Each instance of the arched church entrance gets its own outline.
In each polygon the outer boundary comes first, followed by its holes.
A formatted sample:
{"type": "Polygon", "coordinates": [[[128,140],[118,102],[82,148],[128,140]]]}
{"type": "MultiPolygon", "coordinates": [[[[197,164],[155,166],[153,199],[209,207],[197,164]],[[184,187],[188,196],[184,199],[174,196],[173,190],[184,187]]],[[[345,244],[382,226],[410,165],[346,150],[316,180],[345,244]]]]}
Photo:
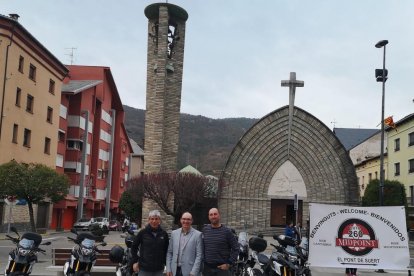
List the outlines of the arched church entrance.
{"type": "Polygon", "coordinates": [[[308,218],[308,207],[310,202],[315,203],[359,205],[359,193],[355,170],[346,150],[329,128],[311,114],[297,107],[290,105],[278,109],[264,117],[248,130],[234,148],[227,162],[221,178],[221,185],[219,191],[219,207],[223,222],[238,230],[259,231],[269,231],[275,226],[285,225],[289,220],[295,221],[296,215],[294,208],[294,195],[298,195],[298,221],[305,222],[308,218]]]}

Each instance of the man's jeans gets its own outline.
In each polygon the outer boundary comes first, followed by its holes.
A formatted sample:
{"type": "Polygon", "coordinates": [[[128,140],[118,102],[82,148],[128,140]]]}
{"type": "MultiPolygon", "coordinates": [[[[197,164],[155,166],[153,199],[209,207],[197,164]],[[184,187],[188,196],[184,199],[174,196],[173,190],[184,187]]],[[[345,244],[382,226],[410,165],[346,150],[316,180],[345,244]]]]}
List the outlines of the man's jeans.
{"type": "Polygon", "coordinates": [[[149,271],[139,270],[138,275],[139,276],[163,276],[164,274],[164,270],[157,271],[153,272],[149,271]]]}
{"type": "Polygon", "coordinates": [[[206,265],[204,265],[203,272],[202,271],[203,276],[230,276],[231,274],[230,269],[228,270],[224,270],[217,268],[212,268],[206,265]]]}

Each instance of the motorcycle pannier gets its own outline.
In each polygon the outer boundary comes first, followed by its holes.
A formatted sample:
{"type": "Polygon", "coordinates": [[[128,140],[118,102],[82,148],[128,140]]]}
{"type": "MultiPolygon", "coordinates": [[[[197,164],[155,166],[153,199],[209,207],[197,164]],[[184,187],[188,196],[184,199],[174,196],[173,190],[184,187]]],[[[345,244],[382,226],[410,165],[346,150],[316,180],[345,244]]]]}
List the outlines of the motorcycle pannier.
{"type": "Polygon", "coordinates": [[[258,237],[253,237],[249,239],[249,247],[253,250],[257,252],[263,252],[267,247],[267,242],[265,239],[258,237]]]}

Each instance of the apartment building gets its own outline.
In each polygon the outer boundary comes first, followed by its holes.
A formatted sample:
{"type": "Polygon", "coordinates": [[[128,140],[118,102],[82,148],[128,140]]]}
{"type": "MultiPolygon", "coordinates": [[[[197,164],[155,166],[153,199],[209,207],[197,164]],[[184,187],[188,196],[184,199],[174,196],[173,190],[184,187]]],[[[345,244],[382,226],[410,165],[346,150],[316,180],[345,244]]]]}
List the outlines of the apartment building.
{"type": "Polygon", "coordinates": [[[130,155],[132,148],[123,123],[125,115],[115,82],[109,67],[95,66],[72,66],[67,66],[70,72],[62,87],[59,126],[59,136],[57,155],[56,169],[63,172],[69,176],[71,183],[69,194],[66,199],[54,205],[51,228],[57,228],[70,229],[77,218],[77,213],[79,197],[83,197],[83,210],[82,217],[88,217],[105,216],[107,205],[112,215],[118,212],[119,199],[125,188],[125,183],[128,179],[130,160],[130,155]],[[83,196],[80,189],[83,185],[83,196]]]}
{"type": "MultiPolygon", "coordinates": [[[[61,84],[68,72],[67,68],[34,37],[18,22],[19,15],[13,14],[9,16],[0,15],[0,131],[0,164],[8,162],[13,159],[19,162],[33,163],[41,163],[53,168],[55,167],[58,138],[60,99],[61,84]]],[[[35,218],[39,228],[47,227],[51,213],[49,205],[41,206],[37,217],[37,205],[35,209],[35,218]]],[[[21,223],[29,221],[28,216],[27,206],[14,206],[13,211],[13,223],[21,223]]],[[[1,199],[0,206],[0,224],[6,223],[9,211],[1,199]]]]}

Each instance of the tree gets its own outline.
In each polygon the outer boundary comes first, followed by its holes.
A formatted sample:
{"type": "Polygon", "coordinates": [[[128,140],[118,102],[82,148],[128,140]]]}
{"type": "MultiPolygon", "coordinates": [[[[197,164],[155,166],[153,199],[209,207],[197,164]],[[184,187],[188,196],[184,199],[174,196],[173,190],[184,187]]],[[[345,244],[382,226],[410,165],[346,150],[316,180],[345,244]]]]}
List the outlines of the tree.
{"type": "MultiPolygon", "coordinates": [[[[384,191],[383,195],[384,201],[384,206],[403,206],[408,207],[406,193],[404,185],[398,181],[384,180],[384,191]]],[[[366,190],[362,199],[362,206],[380,206],[379,199],[379,179],[374,179],[368,183],[366,190]]]]}
{"type": "Polygon", "coordinates": [[[190,173],[173,173],[153,173],[142,175],[136,180],[139,185],[142,185],[144,196],[156,202],[161,209],[168,215],[173,216],[176,223],[178,222],[182,213],[186,211],[190,211],[197,205],[202,204],[209,200],[207,196],[210,188],[210,186],[206,184],[206,179],[204,176],[190,173]],[[172,205],[173,198],[174,200],[172,205]]]}
{"type": "Polygon", "coordinates": [[[119,203],[119,208],[124,211],[126,216],[128,216],[132,220],[137,221],[139,225],[141,221],[142,201],[142,186],[138,184],[137,178],[133,178],[128,181],[128,187],[126,191],[122,194],[119,203]]]}
{"type": "Polygon", "coordinates": [[[41,204],[49,201],[55,203],[65,198],[68,192],[69,186],[69,180],[66,175],[57,173],[54,169],[50,168],[45,165],[36,163],[19,163],[13,160],[0,166],[0,195],[4,197],[8,196],[12,196],[17,198],[26,200],[29,210],[30,223],[32,231],[36,232],[33,209],[33,204],[41,204]]]}

